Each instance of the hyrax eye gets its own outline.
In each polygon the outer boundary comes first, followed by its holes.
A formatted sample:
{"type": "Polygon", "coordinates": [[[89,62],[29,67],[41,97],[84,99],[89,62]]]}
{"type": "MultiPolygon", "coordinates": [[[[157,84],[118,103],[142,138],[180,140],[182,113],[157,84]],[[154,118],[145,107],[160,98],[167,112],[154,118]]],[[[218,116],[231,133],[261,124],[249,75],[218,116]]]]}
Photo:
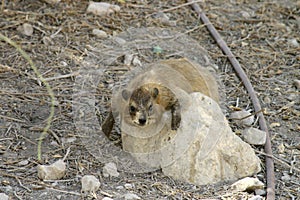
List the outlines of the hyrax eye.
{"type": "Polygon", "coordinates": [[[130,106],[130,112],[135,112],[136,110],[137,109],[133,106],[130,106]]]}
{"type": "Polygon", "coordinates": [[[154,110],[153,109],[153,105],[150,105],[148,109],[150,111],[154,110]]]}

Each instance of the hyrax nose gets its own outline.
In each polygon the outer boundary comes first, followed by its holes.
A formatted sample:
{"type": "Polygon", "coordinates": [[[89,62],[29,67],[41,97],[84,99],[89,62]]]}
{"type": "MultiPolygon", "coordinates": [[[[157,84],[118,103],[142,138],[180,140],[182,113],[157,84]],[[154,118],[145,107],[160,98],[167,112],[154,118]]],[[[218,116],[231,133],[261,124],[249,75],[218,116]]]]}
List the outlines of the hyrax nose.
{"type": "Polygon", "coordinates": [[[141,125],[145,125],[146,123],[146,119],[144,118],[140,118],[139,121],[140,126],[141,125]]]}

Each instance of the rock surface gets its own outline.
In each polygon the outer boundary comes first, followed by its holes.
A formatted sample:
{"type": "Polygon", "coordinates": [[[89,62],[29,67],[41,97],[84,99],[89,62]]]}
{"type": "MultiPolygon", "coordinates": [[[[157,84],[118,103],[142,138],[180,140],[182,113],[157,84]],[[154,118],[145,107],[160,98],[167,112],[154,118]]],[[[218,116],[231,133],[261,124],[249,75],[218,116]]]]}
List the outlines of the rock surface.
{"type": "Polygon", "coordinates": [[[117,5],[113,5],[108,3],[102,2],[93,2],[91,1],[87,9],[87,13],[93,13],[95,15],[102,16],[110,14],[115,12],[119,12],[120,11],[120,7],[117,5]]]}
{"type": "Polygon", "coordinates": [[[256,128],[251,127],[246,129],[245,128],[242,132],[242,135],[245,141],[250,144],[257,145],[264,145],[266,141],[266,132],[263,131],[256,128]]]}
{"type": "Polygon", "coordinates": [[[256,178],[247,177],[238,181],[231,185],[231,188],[235,191],[241,191],[239,192],[246,191],[254,191],[258,189],[262,189],[264,186],[264,185],[261,181],[256,178]]]}
{"type": "Polygon", "coordinates": [[[9,196],[4,193],[0,193],[0,200],[9,200],[9,196]]]}
{"type": "Polygon", "coordinates": [[[50,165],[38,165],[37,169],[38,171],[38,177],[43,180],[57,180],[62,178],[65,174],[66,169],[66,165],[64,161],[61,159],[50,165]]]}
{"type": "Polygon", "coordinates": [[[119,172],[117,170],[116,164],[114,163],[110,163],[112,162],[105,164],[105,166],[103,168],[103,176],[105,177],[109,177],[109,176],[113,177],[117,177],[119,176],[119,172]]]}
{"type": "Polygon", "coordinates": [[[244,110],[240,110],[242,111],[238,111],[231,113],[230,118],[234,120],[237,125],[241,127],[247,126],[251,126],[252,125],[254,121],[254,116],[252,115],[251,117],[251,112],[244,110]]]}
{"type": "Polygon", "coordinates": [[[82,185],[82,187],[81,191],[86,193],[95,192],[99,189],[100,186],[100,182],[99,181],[95,176],[91,175],[84,175],[86,176],[82,177],[81,181],[82,185]]]}
{"type": "Polygon", "coordinates": [[[176,179],[199,185],[210,184],[230,180],[236,180],[242,177],[250,176],[260,171],[260,161],[249,144],[245,143],[237,136],[232,131],[218,104],[208,97],[200,93],[192,93],[187,107],[182,108],[182,123],[180,127],[177,131],[172,131],[167,125],[162,129],[160,133],[147,138],[136,138],[124,136],[123,145],[141,162],[150,165],[160,165],[165,175],[170,176],[176,179]]]}

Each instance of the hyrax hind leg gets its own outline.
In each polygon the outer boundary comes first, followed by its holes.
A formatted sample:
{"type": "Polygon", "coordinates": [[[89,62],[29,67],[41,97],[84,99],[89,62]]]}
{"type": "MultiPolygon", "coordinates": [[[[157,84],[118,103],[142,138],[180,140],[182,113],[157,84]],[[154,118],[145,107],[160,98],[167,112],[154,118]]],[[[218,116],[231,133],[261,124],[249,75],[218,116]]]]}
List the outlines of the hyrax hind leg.
{"type": "Polygon", "coordinates": [[[171,123],[171,129],[173,130],[177,130],[179,128],[181,120],[181,112],[180,105],[177,99],[173,105],[172,104],[171,111],[172,116],[171,123]]]}
{"type": "Polygon", "coordinates": [[[102,126],[102,130],[107,137],[109,137],[113,128],[115,122],[114,117],[112,111],[110,111],[107,117],[103,123],[102,126]]]}

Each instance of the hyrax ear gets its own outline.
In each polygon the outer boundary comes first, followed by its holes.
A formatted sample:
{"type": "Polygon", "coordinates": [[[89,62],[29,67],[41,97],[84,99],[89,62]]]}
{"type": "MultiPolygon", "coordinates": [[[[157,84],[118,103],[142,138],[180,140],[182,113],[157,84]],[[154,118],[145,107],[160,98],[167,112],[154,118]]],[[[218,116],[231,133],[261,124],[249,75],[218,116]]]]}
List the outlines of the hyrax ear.
{"type": "Polygon", "coordinates": [[[159,92],[160,91],[156,88],[153,88],[152,93],[152,97],[155,98],[158,96],[159,92]]]}
{"type": "Polygon", "coordinates": [[[124,89],[122,92],[122,96],[125,101],[127,101],[128,100],[130,96],[130,92],[128,90],[124,89]]]}

